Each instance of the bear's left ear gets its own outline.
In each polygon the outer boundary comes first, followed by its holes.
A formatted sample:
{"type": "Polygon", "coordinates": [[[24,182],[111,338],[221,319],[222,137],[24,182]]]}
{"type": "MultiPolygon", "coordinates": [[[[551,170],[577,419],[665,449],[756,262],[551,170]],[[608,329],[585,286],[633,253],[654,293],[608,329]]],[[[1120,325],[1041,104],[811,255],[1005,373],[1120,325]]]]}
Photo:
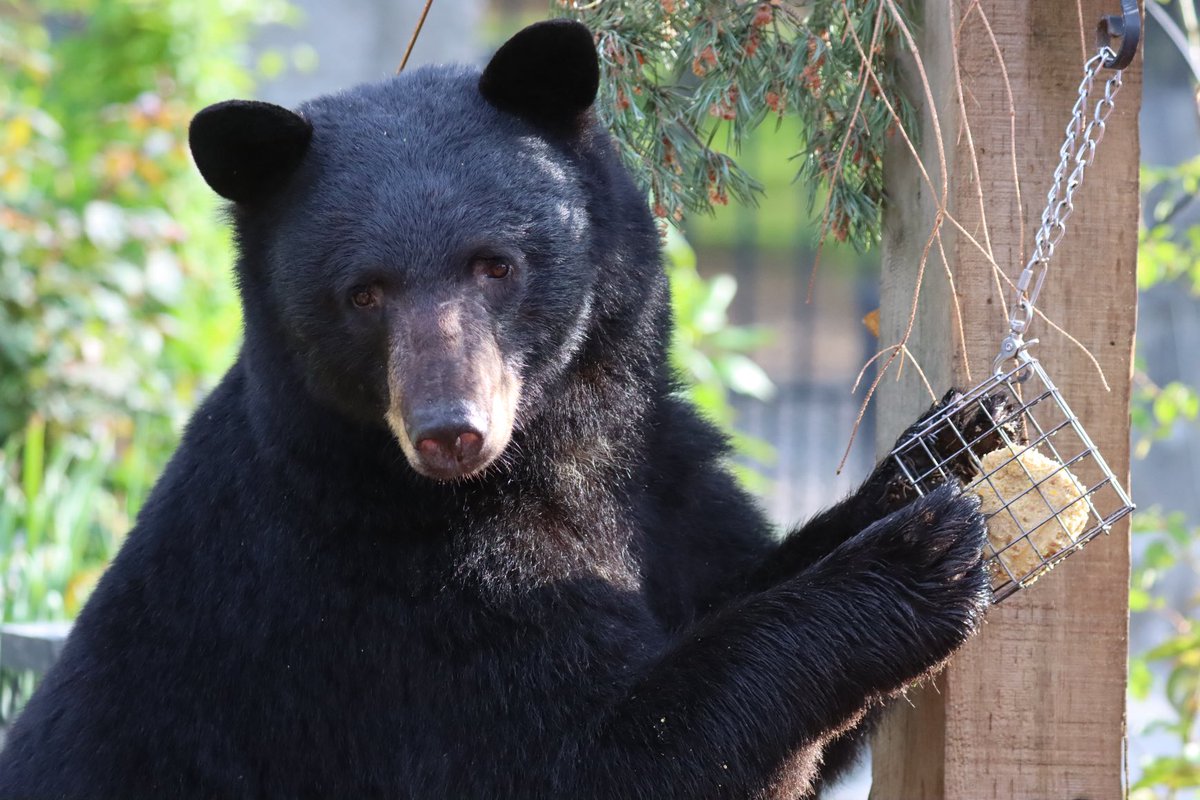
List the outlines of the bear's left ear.
{"type": "Polygon", "coordinates": [[[555,127],[570,127],[578,122],[594,101],[599,87],[600,71],[592,33],[583,25],[569,20],[557,19],[534,24],[520,31],[500,47],[484,70],[478,85],[485,99],[495,107],[515,114],[537,124],[555,127]]]}
{"type": "Polygon", "coordinates": [[[248,203],[262,198],[275,189],[296,169],[307,150],[312,136],[312,125],[298,114],[276,105],[255,101],[233,100],[215,104],[202,110],[193,118],[189,130],[189,144],[198,169],[211,188],[225,198],[240,203],[248,203]]]}

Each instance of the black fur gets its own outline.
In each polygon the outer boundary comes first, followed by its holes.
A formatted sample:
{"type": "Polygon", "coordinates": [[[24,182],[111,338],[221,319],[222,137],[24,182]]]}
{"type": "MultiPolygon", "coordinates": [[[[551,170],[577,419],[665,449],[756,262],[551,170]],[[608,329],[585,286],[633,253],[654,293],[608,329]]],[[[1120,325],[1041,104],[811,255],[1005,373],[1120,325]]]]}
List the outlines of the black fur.
{"type": "Polygon", "coordinates": [[[985,530],[975,501],[949,486],[897,509],[878,490],[894,478],[885,466],[854,496],[777,543],[766,520],[728,473],[723,439],[677,396],[667,364],[668,294],[652,218],[602,130],[548,128],[485,101],[473,70],[433,67],[308,103],[299,111],[314,132],[303,158],[254,203],[234,205],[246,336],[239,359],[195,416],[123,548],[81,615],[62,655],[14,727],[0,761],[0,798],[738,798],[799,797],[812,790],[828,743],[838,770],[851,758],[864,716],[903,687],[937,669],[977,626],[989,595],[980,555],[985,530]],[[515,428],[508,449],[482,472],[445,483],[417,475],[384,422],[394,381],[386,369],[396,331],[429,305],[473,307],[523,381],[515,428]],[[516,270],[503,284],[481,284],[463,267],[478,250],[507,253],[516,270]],[[365,315],[344,301],[351,286],[377,286],[385,302],[365,315]]]}

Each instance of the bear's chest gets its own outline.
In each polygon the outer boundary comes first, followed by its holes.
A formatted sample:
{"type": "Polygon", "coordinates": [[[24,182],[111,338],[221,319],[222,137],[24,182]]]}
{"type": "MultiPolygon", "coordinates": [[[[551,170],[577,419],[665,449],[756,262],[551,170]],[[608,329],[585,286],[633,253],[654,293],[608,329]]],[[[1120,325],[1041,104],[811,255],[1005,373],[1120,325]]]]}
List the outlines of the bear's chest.
{"type": "Polygon", "coordinates": [[[265,646],[246,654],[235,693],[227,698],[247,723],[239,728],[250,735],[233,748],[253,754],[247,767],[267,786],[291,785],[300,795],[318,786],[325,796],[454,797],[552,795],[551,782],[573,758],[572,749],[641,664],[651,657],[662,634],[639,595],[596,578],[529,591],[494,603],[451,588],[415,599],[377,591],[365,584],[348,593],[314,593],[287,604],[287,613],[267,596],[243,612],[261,615],[265,646]]]}

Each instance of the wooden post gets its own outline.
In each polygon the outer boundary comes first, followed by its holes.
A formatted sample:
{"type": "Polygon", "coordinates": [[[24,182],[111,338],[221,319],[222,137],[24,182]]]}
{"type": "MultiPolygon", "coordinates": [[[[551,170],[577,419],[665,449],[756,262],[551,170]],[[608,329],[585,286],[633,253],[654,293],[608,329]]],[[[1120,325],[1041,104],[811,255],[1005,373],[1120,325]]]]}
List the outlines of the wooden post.
{"type": "MultiPolygon", "coordinates": [[[[895,136],[887,167],[889,204],[885,218],[881,345],[896,344],[907,328],[918,267],[936,220],[943,179],[946,186],[945,209],[979,245],[945,219],[928,255],[915,326],[908,344],[937,392],[951,384],[970,385],[985,378],[1005,329],[1002,305],[1011,298],[1008,283],[999,288],[984,250],[1014,280],[1030,251],[1086,57],[1094,54],[1094,27],[1102,14],[1119,14],[1119,0],[1042,1],[1038,0],[926,0],[916,37],[933,100],[929,103],[913,59],[905,58],[921,119],[918,146],[933,186],[921,175],[903,139],[895,136]],[[946,169],[941,169],[931,110],[937,112],[946,169]],[[961,330],[954,308],[955,295],[961,309],[961,330]]],[[[909,692],[911,704],[896,703],[874,743],[874,800],[1105,799],[1121,797],[1127,655],[1129,546],[1127,520],[1062,564],[1041,582],[992,609],[983,632],[964,649],[935,684],[909,692]]],[[[1033,325],[1037,354],[1119,478],[1128,478],[1130,380],[1136,307],[1135,273],[1138,214],[1138,116],[1141,86],[1139,58],[1126,74],[1104,140],[1075,200],[1075,213],[1051,264],[1039,307],[1095,354],[1112,390],[1106,392],[1095,368],[1080,348],[1039,318],[1033,325]]],[[[894,363],[876,395],[881,453],[930,400],[911,364],[896,382],[894,363]]]]}

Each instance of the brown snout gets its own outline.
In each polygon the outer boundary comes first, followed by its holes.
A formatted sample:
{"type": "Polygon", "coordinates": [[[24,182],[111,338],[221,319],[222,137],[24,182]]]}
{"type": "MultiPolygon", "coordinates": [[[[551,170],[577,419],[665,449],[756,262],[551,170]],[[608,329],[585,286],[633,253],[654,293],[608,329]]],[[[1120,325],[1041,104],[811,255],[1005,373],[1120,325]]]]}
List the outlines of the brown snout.
{"type": "Polygon", "coordinates": [[[447,301],[407,311],[392,327],[389,368],[390,405],[386,418],[413,469],[436,480],[454,480],[485,469],[504,449],[510,440],[519,391],[519,378],[505,362],[493,332],[487,324],[486,312],[469,302],[447,301]]]}

